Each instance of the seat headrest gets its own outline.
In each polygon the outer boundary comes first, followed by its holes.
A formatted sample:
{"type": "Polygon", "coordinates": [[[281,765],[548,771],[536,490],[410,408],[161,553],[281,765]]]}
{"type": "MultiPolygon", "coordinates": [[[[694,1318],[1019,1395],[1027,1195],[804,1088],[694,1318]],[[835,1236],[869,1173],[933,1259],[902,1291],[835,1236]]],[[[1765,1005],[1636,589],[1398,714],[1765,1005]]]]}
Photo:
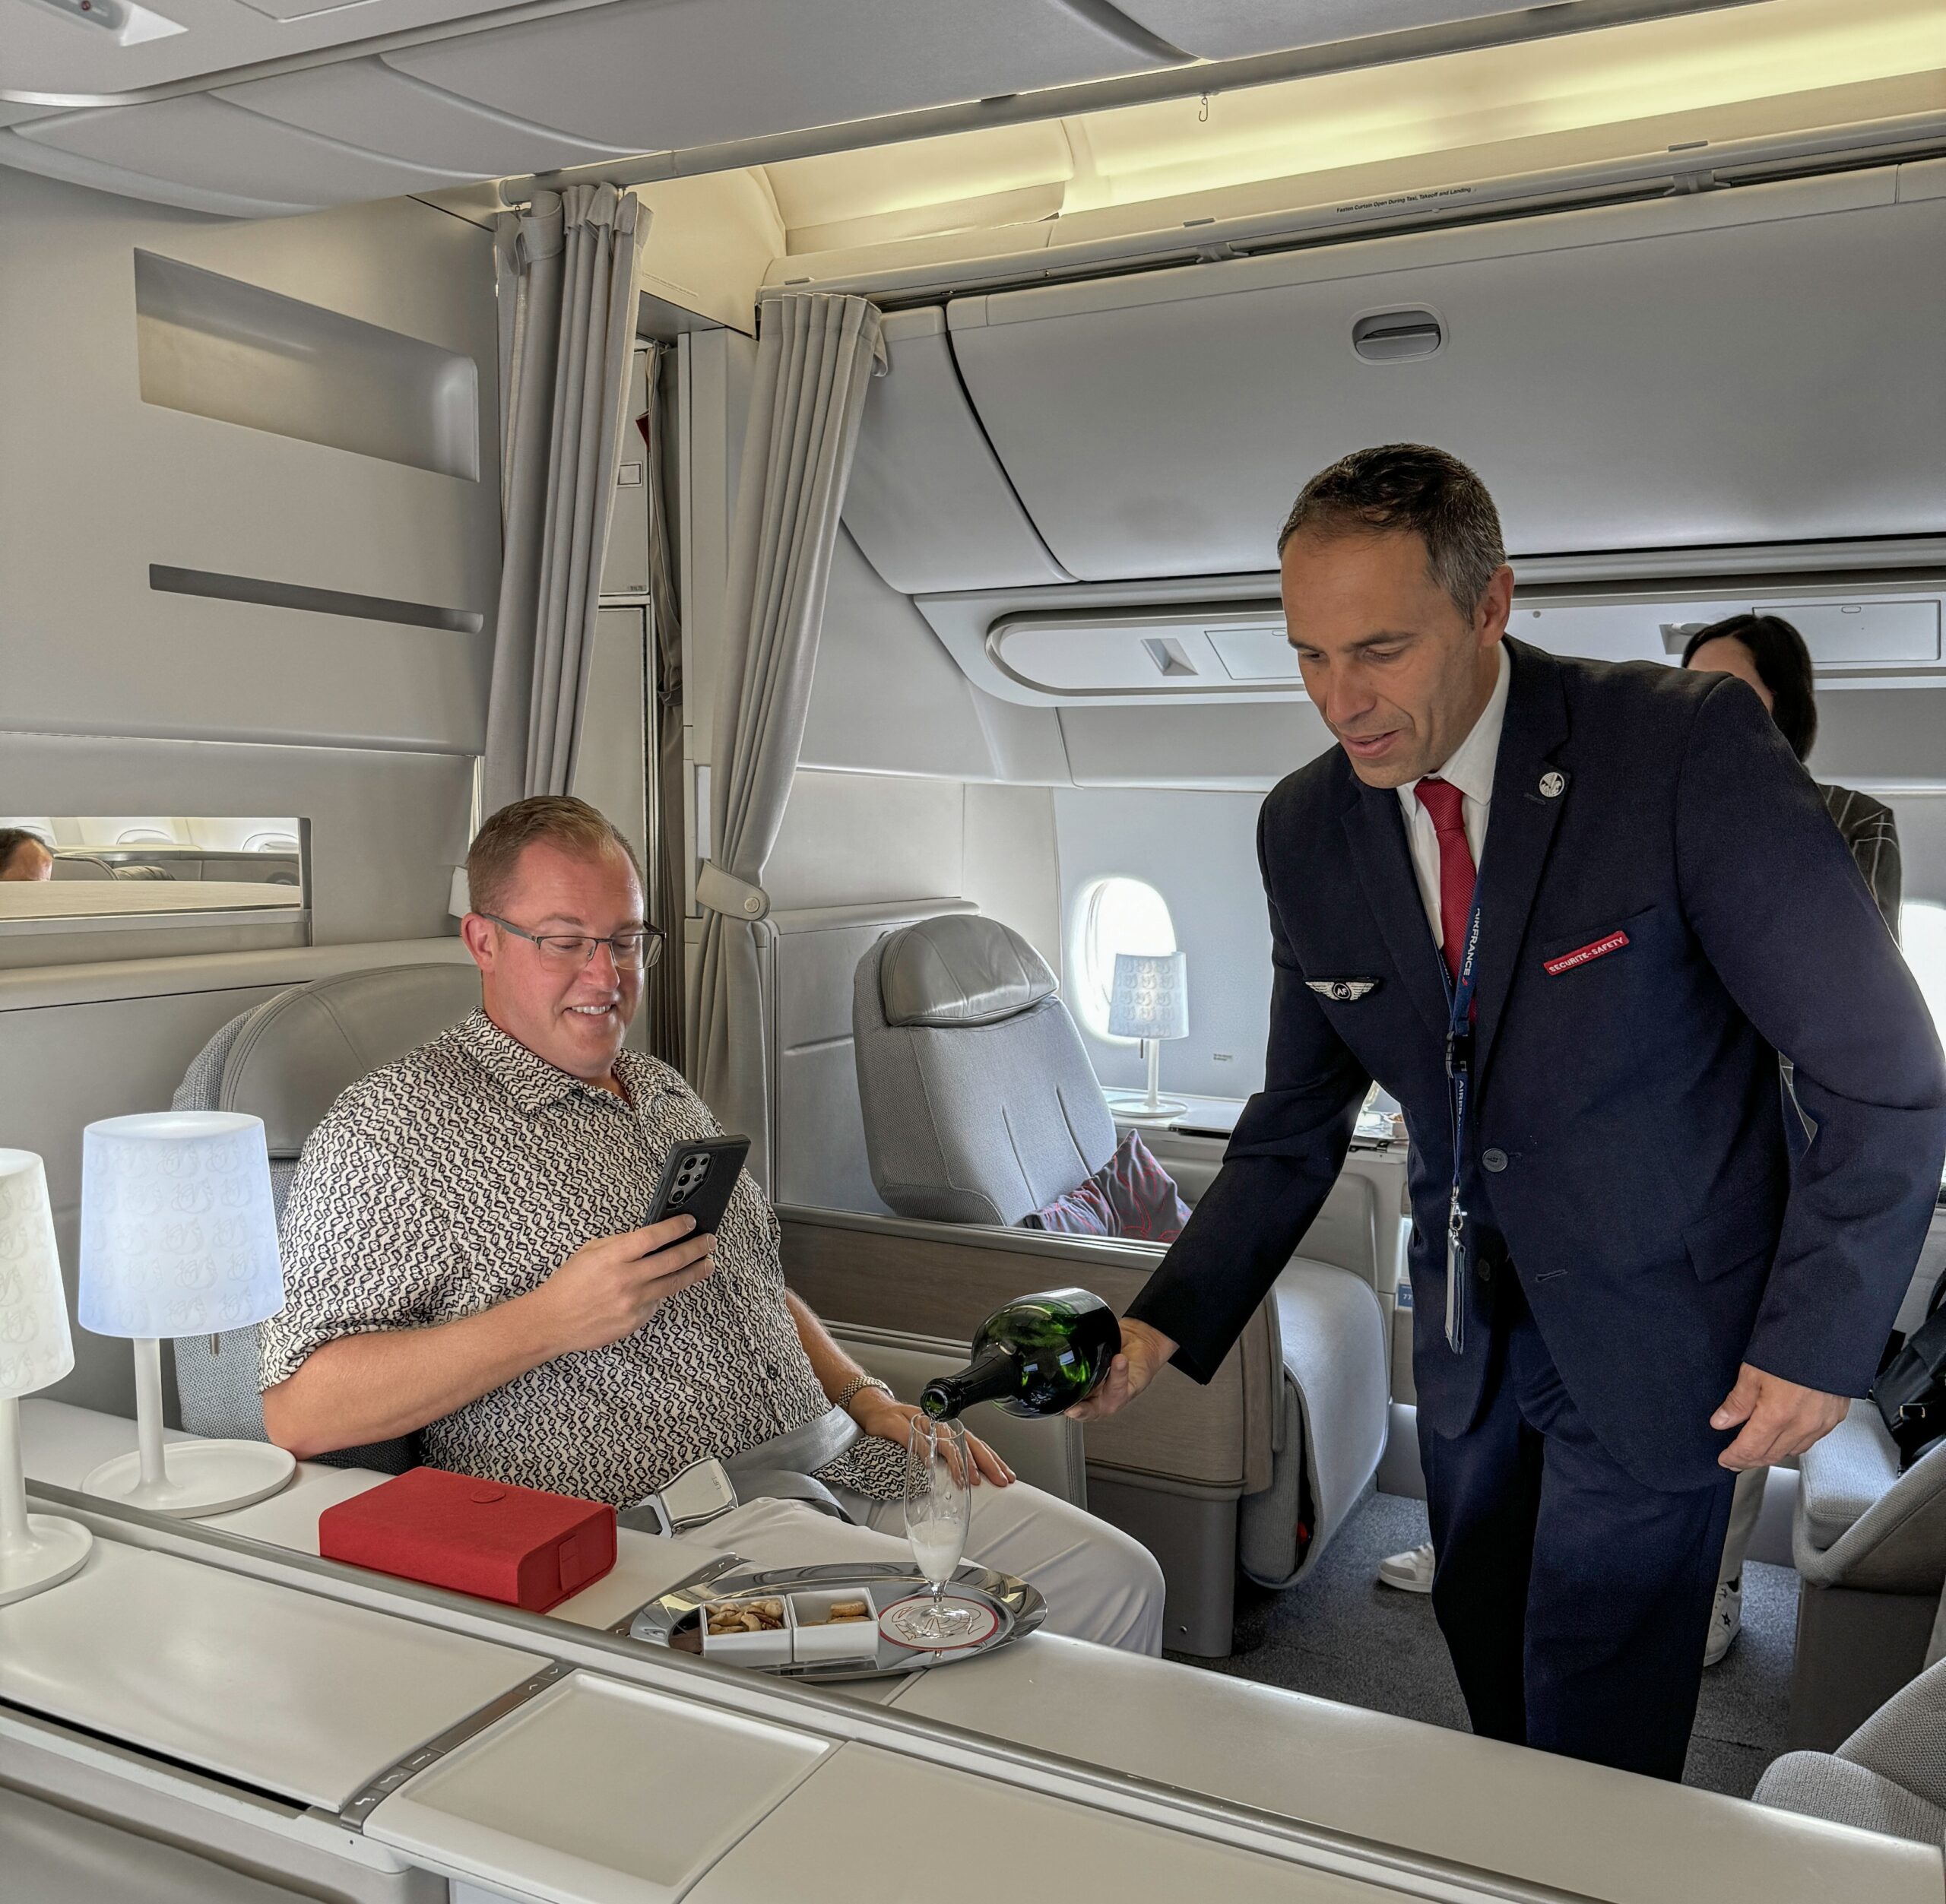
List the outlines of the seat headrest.
{"type": "Polygon", "coordinates": [[[273,1158],[294,1158],[341,1091],[357,1080],[426,1042],[464,1017],[480,1003],[479,973],[470,962],[395,967],[350,973],[294,987],[261,1006],[243,1026],[226,1061],[220,1094],[220,1107],[258,1116],[265,1124],[268,1152],[273,1158]]]}
{"type": "Polygon", "coordinates": [[[1016,1015],[1057,991],[1057,980],[1046,963],[1026,939],[997,921],[975,914],[952,914],[918,922],[889,936],[880,960],[880,994],[885,1017],[889,1025],[951,1027],[988,1025],[1016,1015]]]}

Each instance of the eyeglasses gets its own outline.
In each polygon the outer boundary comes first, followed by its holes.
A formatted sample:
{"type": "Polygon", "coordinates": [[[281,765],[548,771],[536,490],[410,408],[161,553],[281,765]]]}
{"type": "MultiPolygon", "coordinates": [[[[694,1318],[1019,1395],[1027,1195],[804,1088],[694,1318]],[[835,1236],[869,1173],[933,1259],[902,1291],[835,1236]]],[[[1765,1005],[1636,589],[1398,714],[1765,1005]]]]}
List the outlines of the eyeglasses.
{"type": "Polygon", "coordinates": [[[657,963],[663,949],[664,935],[658,927],[647,927],[626,930],[604,937],[578,934],[537,934],[499,916],[483,912],[479,915],[535,945],[547,962],[562,970],[578,970],[591,963],[598,947],[607,946],[617,971],[638,971],[657,963]]]}

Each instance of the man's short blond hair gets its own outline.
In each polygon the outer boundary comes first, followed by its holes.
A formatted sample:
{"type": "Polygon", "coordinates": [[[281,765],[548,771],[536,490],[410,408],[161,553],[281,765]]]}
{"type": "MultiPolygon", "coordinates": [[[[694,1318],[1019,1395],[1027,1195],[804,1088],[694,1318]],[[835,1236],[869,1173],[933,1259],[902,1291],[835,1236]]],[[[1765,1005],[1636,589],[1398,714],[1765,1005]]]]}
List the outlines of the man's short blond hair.
{"type": "Polygon", "coordinates": [[[496,913],[503,911],[521,855],[529,845],[546,842],[574,857],[593,859],[616,851],[624,856],[642,883],[642,870],[632,844],[606,816],[590,804],[572,796],[544,795],[526,798],[501,808],[484,822],[470,846],[466,865],[470,904],[475,912],[496,913]]]}

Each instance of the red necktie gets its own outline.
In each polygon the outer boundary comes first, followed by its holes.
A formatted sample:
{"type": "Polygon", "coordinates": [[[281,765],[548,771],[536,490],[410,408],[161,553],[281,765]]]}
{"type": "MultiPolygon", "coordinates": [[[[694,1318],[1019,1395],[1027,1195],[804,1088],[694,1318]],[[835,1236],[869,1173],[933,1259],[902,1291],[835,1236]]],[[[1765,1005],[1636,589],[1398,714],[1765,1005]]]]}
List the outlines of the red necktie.
{"type": "Polygon", "coordinates": [[[1433,822],[1437,841],[1440,868],[1440,905],[1444,954],[1449,971],[1456,984],[1475,880],[1475,866],[1466,834],[1463,814],[1463,796],[1460,789],[1434,776],[1428,776],[1416,783],[1415,796],[1433,822]]]}

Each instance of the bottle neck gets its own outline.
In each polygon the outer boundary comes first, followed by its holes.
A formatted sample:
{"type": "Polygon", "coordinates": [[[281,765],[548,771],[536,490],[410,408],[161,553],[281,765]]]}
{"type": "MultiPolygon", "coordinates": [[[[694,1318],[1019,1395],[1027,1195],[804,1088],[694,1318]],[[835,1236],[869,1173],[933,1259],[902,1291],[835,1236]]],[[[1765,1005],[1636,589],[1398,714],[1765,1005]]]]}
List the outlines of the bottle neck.
{"type": "Polygon", "coordinates": [[[979,1402],[1002,1399],[1014,1392],[1016,1383],[1016,1360],[1010,1351],[994,1347],[957,1375],[937,1378],[926,1385],[920,1396],[920,1407],[933,1420],[952,1420],[979,1402]]]}

